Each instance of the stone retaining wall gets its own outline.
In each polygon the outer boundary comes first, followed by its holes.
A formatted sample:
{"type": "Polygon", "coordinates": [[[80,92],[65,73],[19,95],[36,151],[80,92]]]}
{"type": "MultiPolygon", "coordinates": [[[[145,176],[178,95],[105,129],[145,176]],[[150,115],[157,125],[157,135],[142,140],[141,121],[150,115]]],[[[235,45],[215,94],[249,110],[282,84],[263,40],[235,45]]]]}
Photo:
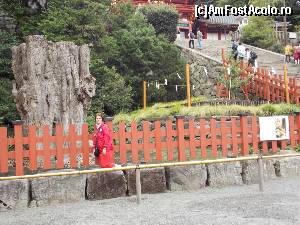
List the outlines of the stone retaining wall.
{"type": "MultiPolygon", "coordinates": [[[[30,207],[35,207],[57,203],[74,202],[82,200],[97,200],[128,196],[136,194],[135,183],[135,170],[130,171],[119,171],[85,175],[46,177],[37,179],[27,180],[0,181],[0,211],[30,207]]],[[[168,191],[187,191],[196,190],[207,186],[214,187],[220,187],[232,185],[244,185],[258,183],[258,163],[254,160],[249,161],[215,164],[186,166],[178,167],[145,169],[141,170],[141,177],[142,193],[159,193],[168,191]]],[[[300,176],[300,158],[283,158],[278,160],[270,159],[263,159],[263,167],[264,181],[280,177],[289,177],[300,176]]]]}
{"type": "Polygon", "coordinates": [[[194,97],[195,96],[203,95],[216,96],[217,88],[216,90],[216,85],[218,81],[217,79],[223,72],[223,66],[221,62],[214,60],[214,59],[194,51],[189,50],[191,49],[181,48],[181,53],[182,57],[186,59],[190,66],[191,85],[194,85],[195,89],[192,93],[194,97]]]}

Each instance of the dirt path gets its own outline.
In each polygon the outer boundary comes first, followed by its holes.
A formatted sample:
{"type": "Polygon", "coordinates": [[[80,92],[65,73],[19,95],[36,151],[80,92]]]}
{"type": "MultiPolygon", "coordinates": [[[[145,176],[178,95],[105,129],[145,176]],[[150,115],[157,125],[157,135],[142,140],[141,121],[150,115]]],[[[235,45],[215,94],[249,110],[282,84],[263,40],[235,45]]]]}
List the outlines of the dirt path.
{"type": "Polygon", "coordinates": [[[206,188],[192,192],[170,192],[162,194],[142,195],[142,204],[137,206],[135,196],[99,201],[84,201],[72,204],[63,204],[46,207],[26,209],[26,210],[2,212],[0,215],[0,224],[6,225],[11,224],[23,225],[71,224],[140,225],[171,225],[234,224],[270,224],[275,225],[279,224],[286,225],[295,224],[300,224],[300,216],[299,212],[300,204],[300,177],[293,179],[278,179],[265,183],[265,191],[262,195],[258,190],[258,185],[248,185],[228,187],[220,189],[206,188]]]}

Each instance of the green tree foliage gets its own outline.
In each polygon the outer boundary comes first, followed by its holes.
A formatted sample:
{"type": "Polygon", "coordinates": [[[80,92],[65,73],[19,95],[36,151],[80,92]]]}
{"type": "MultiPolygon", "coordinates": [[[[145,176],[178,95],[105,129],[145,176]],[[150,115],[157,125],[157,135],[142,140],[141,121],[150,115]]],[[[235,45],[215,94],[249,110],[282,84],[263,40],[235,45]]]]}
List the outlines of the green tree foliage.
{"type": "Polygon", "coordinates": [[[18,113],[17,112],[16,105],[14,102],[12,95],[12,81],[9,79],[5,79],[7,78],[0,77],[0,121],[3,122],[7,123],[8,121],[12,121],[18,119],[19,119],[18,113]]]}
{"type": "Polygon", "coordinates": [[[272,26],[272,19],[268,17],[263,17],[265,16],[258,17],[252,16],[248,25],[246,25],[243,29],[242,37],[242,41],[246,43],[246,44],[250,44],[261,48],[268,48],[275,44],[276,42],[276,36],[275,31],[272,26]]]}
{"type": "MultiPolygon", "coordinates": [[[[137,13],[134,7],[128,3],[119,3],[115,5],[111,5],[109,0],[102,1],[96,0],[53,0],[48,2],[47,8],[34,13],[27,13],[26,4],[19,4],[20,9],[18,13],[12,12],[13,8],[11,3],[6,4],[5,11],[14,17],[14,19],[20,21],[20,32],[16,34],[22,39],[24,35],[35,34],[41,34],[46,36],[49,40],[56,41],[72,41],[79,45],[84,44],[92,44],[91,53],[91,65],[90,63],[91,74],[96,77],[96,96],[92,99],[91,113],[103,110],[110,115],[131,110],[141,106],[142,80],[163,82],[167,78],[169,83],[180,84],[176,74],[177,73],[183,74],[184,63],[180,57],[180,51],[162,35],[157,35],[155,30],[152,25],[148,23],[143,14],[137,13]]],[[[174,88],[162,87],[159,90],[155,89],[149,92],[149,100],[154,102],[176,100],[182,99],[184,91],[177,93],[174,88]]],[[[178,15],[176,11],[177,20],[171,18],[175,15],[168,11],[168,19],[172,20],[174,24],[173,36],[176,34],[176,26],[178,15]]],[[[14,3],[23,1],[12,0],[14,3]]]]}
{"type": "MultiPolygon", "coordinates": [[[[156,36],[153,27],[148,25],[143,15],[141,14],[136,14],[126,22],[126,26],[122,29],[114,31],[109,38],[116,41],[116,46],[118,50],[113,51],[116,55],[108,60],[108,64],[116,67],[117,71],[123,74],[123,77],[132,88],[135,94],[133,99],[135,107],[141,105],[142,93],[142,81],[145,80],[149,82],[154,81],[164,82],[164,79],[168,79],[171,82],[179,82],[177,79],[176,72],[183,73],[182,68],[184,68],[183,63],[180,58],[179,50],[174,45],[169,43],[163,36],[156,36]]],[[[164,101],[174,99],[177,94],[173,91],[161,93],[165,90],[163,88],[150,93],[150,99],[154,101],[164,101]]],[[[114,45],[103,45],[105,52],[111,51],[110,49],[114,48],[114,45]]]]}
{"type": "Polygon", "coordinates": [[[1,42],[0,49],[0,77],[11,79],[13,79],[13,75],[11,67],[11,57],[12,59],[11,51],[11,47],[19,44],[20,42],[16,35],[4,31],[0,31],[0,44],[1,42]]]}
{"type": "Polygon", "coordinates": [[[179,17],[179,15],[177,11],[174,7],[164,4],[148,4],[137,9],[139,10],[137,11],[143,13],[146,17],[147,21],[154,27],[157,35],[163,34],[169,41],[174,42],[176,38],[176,28],[179,17]]]}
{"type": "Polygon", "coordinates": [[[0,49],[0,121],[9,121],[14,120],[18,118],[16,107],[12,95],[12,83],[13,75],[11,67],[11,47],[20,43],[18,39],[15,35],[0,30],[0,44],[1,42],[0,49]]]}
{"type": "Polygon", "coordinates": [[[297,0],[286,0],[286,6],[292,7],[293,13],[291,16],[287,16],[287,21],[289,21],[292,25],[289,29],[292,31],[296,31],[300,32],[300,1],[297,0]],[[297,27],[298,24],[298,29],[297,27]],[[296,2],[298,1],[298,3],[296,2]]]}

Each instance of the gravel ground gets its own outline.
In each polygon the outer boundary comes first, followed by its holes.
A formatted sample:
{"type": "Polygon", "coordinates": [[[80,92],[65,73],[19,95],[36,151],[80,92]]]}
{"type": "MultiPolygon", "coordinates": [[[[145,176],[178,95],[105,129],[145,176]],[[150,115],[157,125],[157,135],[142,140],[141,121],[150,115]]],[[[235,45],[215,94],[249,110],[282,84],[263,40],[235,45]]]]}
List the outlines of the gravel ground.
{"type": "Polygon", "coordinates": [[[265,183],[265,189],[263,194],[259,192],[258,185],[251,185],[235,186],[218,189],[216,188],[205,188],[197,191],[189,192],[171,192],[160,194],[142,195],[142,201],[141,205],[137,205],[135,196],[98,201],[84,201],[71,204],[59,204],[46,207],[30,208],[22,210],[10,211],[0,213],[0,224],[36,225],[39,224],[44,225],[49,224],[53,225],[60,224],[82,224],[145,225],[177,225],[234,224],[270,224],[275,225],[280,224],[285,225],[296,224],[300,224],[300,216],[299,212],[300,206],[300,178],[292,179],[278,179],[265,183]]]}

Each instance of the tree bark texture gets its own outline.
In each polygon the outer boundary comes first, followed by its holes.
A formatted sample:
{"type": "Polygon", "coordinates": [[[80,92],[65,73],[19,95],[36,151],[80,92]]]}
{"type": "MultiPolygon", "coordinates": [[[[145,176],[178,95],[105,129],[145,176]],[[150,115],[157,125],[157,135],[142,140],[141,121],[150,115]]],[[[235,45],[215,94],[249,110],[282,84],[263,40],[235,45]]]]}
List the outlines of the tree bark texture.
{"type": "Polygon", "coordinates": [[[48,41],[42,36],[35,35],[26,37],[26,42],[12,48],[12,67],[15,79],[13,90],[13,95],[19,112],[22,119],[26,121],[26,124],[44,125],[48,125],[52,126],[57,123],[62,123],[65,129],[71,124],[76,124],[77,129],[81,126],[85,119],[91,104],[91,99],[95,94],[95,79],[90,73],[89,69],[90,55],[90,51],[88,45],[78,46],[70,42],[59,42],[55,43],[48,41]]]}

